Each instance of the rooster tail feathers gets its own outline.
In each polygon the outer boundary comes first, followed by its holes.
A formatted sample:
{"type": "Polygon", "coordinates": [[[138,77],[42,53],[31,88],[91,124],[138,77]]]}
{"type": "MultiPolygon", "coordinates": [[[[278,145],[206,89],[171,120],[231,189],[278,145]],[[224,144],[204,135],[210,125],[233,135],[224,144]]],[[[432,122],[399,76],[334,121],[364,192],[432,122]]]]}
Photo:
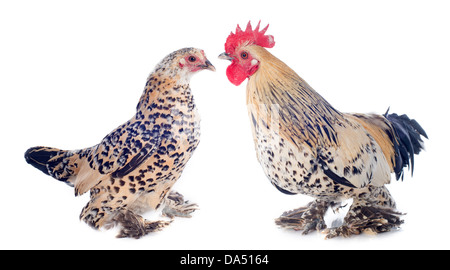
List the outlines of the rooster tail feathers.
{"type": "Polygon", "coordinates": [[[72,186],[74,184],[68,179],[72,176],[75,176],[78,171],[78,166],[77,161],[79,156],[72,151],[62,150],[56,148],[44,147],[39,146],[30,148],[26,151],[24,156],[27,163],[31,164],[33,166],[46,174],[51,176],[56,179],[64,182],[72,186]]]}
{"type": "Polygon", "coordinates": [[[397,180],[401,178],[403,179],[403,168],[407,166],[411,168],[411,175],[413,174],[414,168],[414,154],[419,154],[424,148],[424,144],[421,136],[429,139],[425,131],[416,120],[410,118],[404,114],[400,116],[394,113],[388,115],[389,109],[384,115],[390,122],[394,130],[396,138],[393,141],[395,153],[395,163],[394,170],[397,180]]]}

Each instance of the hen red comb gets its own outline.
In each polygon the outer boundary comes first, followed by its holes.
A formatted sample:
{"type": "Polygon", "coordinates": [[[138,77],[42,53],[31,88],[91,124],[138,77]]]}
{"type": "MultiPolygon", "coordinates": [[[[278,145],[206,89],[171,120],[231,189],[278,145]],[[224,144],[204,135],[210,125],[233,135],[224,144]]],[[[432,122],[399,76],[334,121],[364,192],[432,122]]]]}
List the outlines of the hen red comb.
{"type": "Polygon", "coordinates": [[[238,46],[244,43],[253,44],[257,45],[262,47],[271,48],[275,45],[274,37],[271,35],[264,35],[270,25],[268,25],[260,31],[259,30],[260,24],[260,20],[254,31],[249,20],[245,31],[242,31],[239,25],[237,24],[236,33],[231,32],[226,41],[225,46],[225,51],[228,53],[233,53],[238,46]]]}

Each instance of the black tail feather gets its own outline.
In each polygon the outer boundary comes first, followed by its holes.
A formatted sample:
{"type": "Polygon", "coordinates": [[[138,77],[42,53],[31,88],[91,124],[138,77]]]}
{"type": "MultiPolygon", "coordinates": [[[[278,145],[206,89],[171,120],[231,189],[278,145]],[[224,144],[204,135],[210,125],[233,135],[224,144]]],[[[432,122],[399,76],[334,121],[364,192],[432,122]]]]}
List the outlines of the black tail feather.
{"type": "Polygon", "coordinates": [[[394,169],[397,180],[401,178],[403,179],[403,167],[411,167],[411,175],[413,175],[414,167],[414,154],[418,154],[424,149],[423,144],[422,136],[428,139],[428,137],[425,131],[416,120],[410,118],[404,114],[400,116],[394,113],[392,114],[388,114],[389,108],[384,116],[389,120],[393,127],[396,135],[396,140],[393,140],[396,156],[394,169]]]}
{"type": "Polygon", "coordinates": [[[56,148],[44,147],[32,147],[27,150],[24,155],[26,162],[38,169],[44,173],[58,180],[66,182],[73,173],[71,166],[68,166],[69,158],[73,155],[71,152],[62,150],[56,148]]]}

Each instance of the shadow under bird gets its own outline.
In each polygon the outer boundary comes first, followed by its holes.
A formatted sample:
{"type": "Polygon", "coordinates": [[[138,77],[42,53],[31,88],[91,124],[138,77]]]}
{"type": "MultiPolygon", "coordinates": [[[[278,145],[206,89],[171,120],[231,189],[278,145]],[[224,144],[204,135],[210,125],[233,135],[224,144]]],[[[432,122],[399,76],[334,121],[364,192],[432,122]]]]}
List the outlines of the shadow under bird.
{"type": "Polygon", "coordinates": [[[79,150],[64,150],[48,147],[34,147],[27,150],[24,156],[27,162],[48,175],[73,187],[77,196],[90,190],[90,200],[81,212],[80,219],[94,228],[110,228],[115,225],[120,225],[121,229],[117,237],[128,237],[139,238],[150,232],[160,230],[172,221],[148,221],[141,216],[144,212],[162,207],[162,214],[171,218],[176,216],[187,217],[197,209],[197,205],[184,200],[181,194],[171,190],[173,184],[177,181],[199,142],[200,134],[200,119],[189,84],[192,75],[203,70],[215,71],[214,66],[207,59],[203,50],[192,48],[184,48],[171,53],[160,62],[149,76],[142,95],[136,108],[136,114],[128,121],[115,129],[94,146],[79,150]]]}
{"type": "Polygon", "coordinates": [[[403,168],[411,166],[411,174],[414,168],[414,155],[420,153],[423,148],[422,136],[427,138],[425,131],[417,122],[405,115],[390,114],[386,111],[385,115],[373,114],[344,113],[337,110],[296,73],[284,63],[269,52],[266,48],[271,48],[276,44],[272,35],[265,35],[268,25],[260,31],[260,23],[253,31],[250,21],[244,31],[239,26],[226,38],[225,51],[218,57],[232,62],[225,71],[229,81],[235,85],[239,85],[248,78],[246,96],[248,109],[257,157],[265,173],[273,185],[280,191],[286,194],[307,194],[315,199],[306,206],[283,213],[275,222],[282,227],[300,230],[305,234],[313,230],[324,230],[328,238],[358,234],[362,232],[379,233],[399,227],[403,222],[392,197],[385,185],[389,183],[393,172],[397,179],[403,178],[403,168]],[[324,215],[328,208],[338,209],[342,200],[353,199],[352,203],[342,225],[338,227],[326,229],[324,215]]]}

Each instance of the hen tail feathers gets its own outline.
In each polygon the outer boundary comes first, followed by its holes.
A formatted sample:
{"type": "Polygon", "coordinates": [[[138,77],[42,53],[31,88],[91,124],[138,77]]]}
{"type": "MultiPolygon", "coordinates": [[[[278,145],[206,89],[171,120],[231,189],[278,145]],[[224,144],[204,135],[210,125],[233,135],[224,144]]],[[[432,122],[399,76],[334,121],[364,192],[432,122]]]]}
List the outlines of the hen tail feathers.
{"type": "Polygon", "coordinates": [[[45,147],[39,146],[30,148],[26,151],[24,156],[26,161],[33,166],[48,175],[71,186],[74,184],[68,179],[72,176],[75,176],[78,171],[78,165],[76,161],[78,158],[76,154],[72,151],[62,150],[55,148],[45,147]]]}

